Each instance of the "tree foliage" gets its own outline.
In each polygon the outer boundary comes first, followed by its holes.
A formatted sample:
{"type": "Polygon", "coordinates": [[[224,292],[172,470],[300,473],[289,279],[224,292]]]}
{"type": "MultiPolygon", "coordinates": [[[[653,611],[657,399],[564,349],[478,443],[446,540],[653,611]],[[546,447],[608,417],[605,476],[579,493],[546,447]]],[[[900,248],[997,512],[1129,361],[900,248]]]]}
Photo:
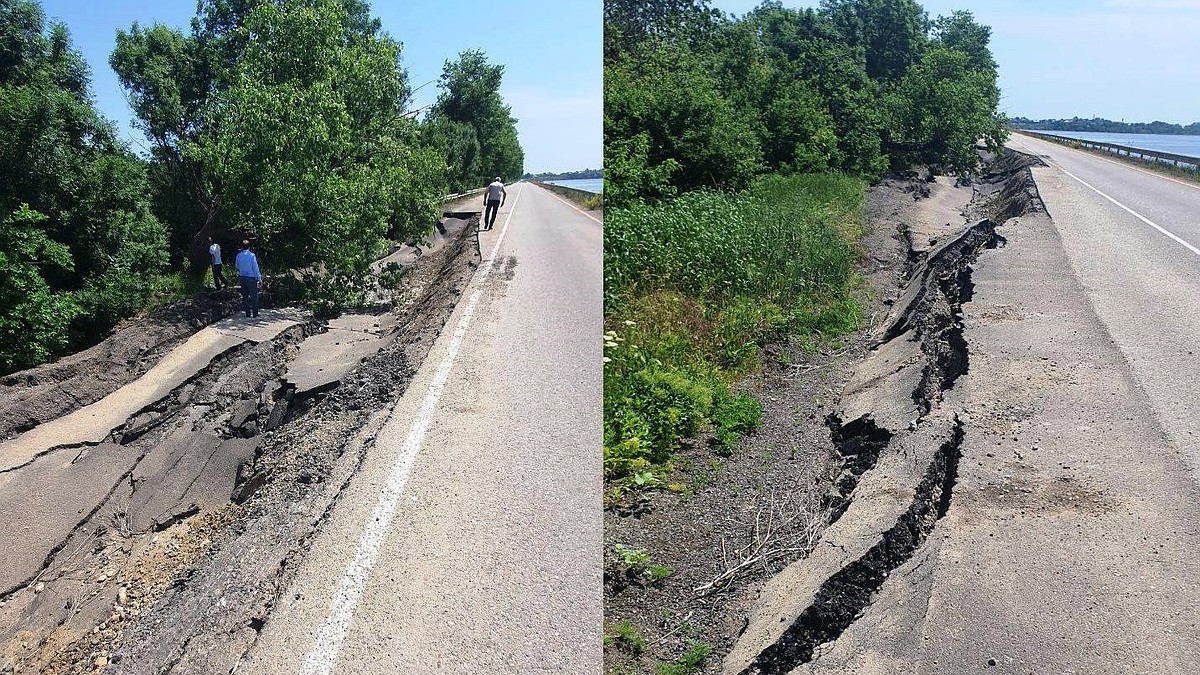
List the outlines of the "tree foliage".
{"type": "Polygon", "coordinates": [[[143,306],[165,264],[166,244],[164,229],[150,211],[145,166],[117,140],[112,125],[95,111],[90,98],[90,73],[80,54],[73,49],[66,26],[46,23],[41,7],[27,0],[0,0],[0,175],[0,217],[3,254],[0,269],[5,314],[0,332],[0,370],[29,367],[71,348],[93,343],[115,324],[143,306]]]}
{"type": "Polygon", "coordinates": [[[904,168],[915,162],[941,165],[951,171],[970,172],[978,165],[973,146],[979,138],[996,145],[1005,137],[1003,118],[997,114],[996,67],[989,50],[990,29],[975,22],[969,11],[931,20],[915,0],[825,0],[818,9],[789,9],[776,0],[769,0],[738,19],[712,9],[707,0],[661,0],[645,3],[610,0],[605,3],[605,116],[606,166],[620,168],[609,176],[607,200],[611,207],[632,199],[656,199],[699,187],[741,188],[762,172],[845,171],[873,178],[890,168],[904,168]],[[632,182],[621,186],[619,174],[632,182]]]}
{"type": "Polygon", "coordinates": [[[202,270],[207,237],[231,242],[246,236],[257,237],[263,266],[269,270],[299,270],[313,296],[335,305],[356,300],[385,237],[417,239],[431,223],[447,186],[446,147],[407,110],[411,93],[398,42],[388,36],[363,0],[201,0],[189,34],[160,25],[119,32],[111,63],[130,96],[140,127],[153,142],[152,173],[157,211],[171,224],[173,252],[202,270]]]}
{"type": "Polygon", "coordinates": [[[427,116],[431,134],[446,155],[450,173],[450,188],[457,192],[487,184],[497,175],[507,180],[515,179],[524,173],[524,154],[518,140],[516,120],[500,94],[504,66],[490,63],[483,51],[469,50],[460,54],[457,60],[446,62],[439,83],[441,93],[427,116]]]}

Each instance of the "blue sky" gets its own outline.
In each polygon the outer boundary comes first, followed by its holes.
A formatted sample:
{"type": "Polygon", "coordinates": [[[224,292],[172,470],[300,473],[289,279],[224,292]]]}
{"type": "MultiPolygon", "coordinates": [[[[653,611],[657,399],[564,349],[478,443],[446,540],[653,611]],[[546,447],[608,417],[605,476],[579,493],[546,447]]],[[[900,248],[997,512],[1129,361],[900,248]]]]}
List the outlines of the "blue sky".
{"type": "MultiPolygon", "coordinates": [[[[978,0],[972,1],[920,0],[931,17],[960,9],[972,10],[978,21],[992,27],[992,51],[1000,67],[1001,109],[1009,115],[1034,118],[1097,117],[1130,121],[1164,121],[1184,124],[1200,121],[1200,0],[978,0]]],[[[717,0],[713,5],[739,15],[759,5],[757,0],[717,0]]],[[[786,7],[817,7],[817,1],[783,0],[786,7]]]]}
{"type": "MultiPolygon", "coordinates": [[[[513,110],[525,156],[525,169],[530,172],[559,171],[601,167],[602,160],[602,0],[525,0],[512,6],[477,0],[377,0],[371,3],[385,30],[404,45],[403,60],[414,88],[439,77],[444,62],[467,49],[482,49],[493,63],[506,64],[502,94],[513,110]]],[[[159,22],[187,31],[196,6],[194,0],[41,0],[48,17],[66,23],[75,44],[91,66],[94,96],[102,113],[114,121],[136,150],[146,145],[141,133],[130,127],[131,114],[117,79],[108,64],[117,28],[126,28],[135,20],[146,26],[159,22]]],[[[429,105],[437,96],[436,84],[429,84],[415,93],[415,107],[429,105]]]]}

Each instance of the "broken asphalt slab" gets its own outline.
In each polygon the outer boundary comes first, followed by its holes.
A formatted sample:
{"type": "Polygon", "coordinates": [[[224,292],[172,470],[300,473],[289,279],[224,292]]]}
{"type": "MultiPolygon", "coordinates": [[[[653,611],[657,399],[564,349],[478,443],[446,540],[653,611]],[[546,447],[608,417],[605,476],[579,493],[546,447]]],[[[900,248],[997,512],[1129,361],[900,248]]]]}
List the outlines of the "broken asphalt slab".
{"type": "Polygon", "coordinates": [[[366,358],[376,353],[394,338],[397,321],[395,315],[388,313],[379,315],[365,314],[345,314],[329,321],[325,332],[309,336],[301,345],[298,353],[282,379],[294,388],[294,395],[301,398],[333,388],[366,358]]]}
{"type": "Polygon", "coordinates": [[[142,377],[118,389],[104,398],[69,414],[36,427],[12,439],[0,443],[0,472],[10,471],[25,464],[38,455],[56,447],[99,443],[138,412],[162,398],[204,369],[218,356],[246,342],[257,343],[272,339],[288,328],[304,321],[299,314],[278,310],[266,310],[257,318],[236,317],[221,321],[203,329],[166,355],[142,377]]]}
{"type": "Polygon", "coordinates": [[[61,450],[41,456],[19,471],[0,474],[0,528],[4,542],[0,547],[0,593],[5,593],[27,582],[36,575],[53,549],[66,539],[79,523],[85,521],[102,503],[138,460],[137,451],[114,444],[107,443],[88,448],[61,450]]]}
{"type": "Polygon", "coordinates": [[[160,530],[183,518],[227,504],[231,498],[240,467],[253,459],[257,443],[249,439],[224,439],[208,434],[181,429],[155,446],[137,466],[132,475],[133,490],[128,511],[131,528],[136,531],[160,530]]]}

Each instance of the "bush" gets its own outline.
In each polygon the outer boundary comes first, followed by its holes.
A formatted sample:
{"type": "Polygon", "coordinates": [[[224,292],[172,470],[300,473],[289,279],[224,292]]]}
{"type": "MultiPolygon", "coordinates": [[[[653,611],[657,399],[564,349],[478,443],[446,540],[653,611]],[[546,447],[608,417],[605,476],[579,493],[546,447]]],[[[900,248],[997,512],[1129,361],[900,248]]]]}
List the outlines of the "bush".
{"type": "Polygon", "coordinates": [[[863,182],[838,174],[818,175],[765,177],[739,195],[697,191],[657,206],[640,203],[609,209],[605,235],[605,302],[606,314],[604,402],[605,422],[604,475],[617,490],[630,485],[661,484],[659,477],[684,439],[711,430],[717,453],[731,454],[742,436],[757,427],[763,408],[750,394],[731,394],[730,383],[761,368],[760,349],[764,343],[794,335],[835,335],[855,330],[861,321],[854,245],[860,233],[863,182]]]}
{"type": "Polygon", "coordinates": [[[0,375],[34,366],[60,353],[67,346],[68,326],[80,309],[70,294],[53,292],[43,276],[48,272],[73,269],[73,262],[67,247],[48,238],[41,228],[47,217],[23,205],[0,222],[0,304],[5,310],[0,316],[0,375]]]}

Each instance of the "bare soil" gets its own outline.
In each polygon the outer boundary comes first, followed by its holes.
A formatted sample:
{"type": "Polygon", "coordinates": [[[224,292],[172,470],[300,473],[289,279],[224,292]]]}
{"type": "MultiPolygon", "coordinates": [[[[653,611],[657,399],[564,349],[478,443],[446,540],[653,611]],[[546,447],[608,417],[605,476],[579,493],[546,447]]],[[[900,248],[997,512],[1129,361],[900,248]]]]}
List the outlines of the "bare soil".
{"type": "Polygon", "coordinates": [[[702,437],[678,453],[670,490],[647,491],[631,509],[605,513],[605,666],[608,673],[655,673],[660,664],[675,660],[698,641],[713,648],[702,670],[706,673],[721,673],[721,660],[747,625],[749,612],[767,579],[812,550],[838,503],[838,479],[847,468],[831,437],[830,421],[847,380],[877,341],[876,328],[898,296],[910,258],[963,224],[960,206],[970,198],[970,188],[957,186],[949,179],[918,175],[889,179],[868,190],[860,262],[863,277],[862,302],[866,326],[860,331],[824,345],[816,351],[798,341],[764,349],[765,371],[740,384],[764,404],[762,424],[728,457],[719,456],[702,437]],[[649,564],[628,561],[618,546],[649,553],[649,564]]]}

